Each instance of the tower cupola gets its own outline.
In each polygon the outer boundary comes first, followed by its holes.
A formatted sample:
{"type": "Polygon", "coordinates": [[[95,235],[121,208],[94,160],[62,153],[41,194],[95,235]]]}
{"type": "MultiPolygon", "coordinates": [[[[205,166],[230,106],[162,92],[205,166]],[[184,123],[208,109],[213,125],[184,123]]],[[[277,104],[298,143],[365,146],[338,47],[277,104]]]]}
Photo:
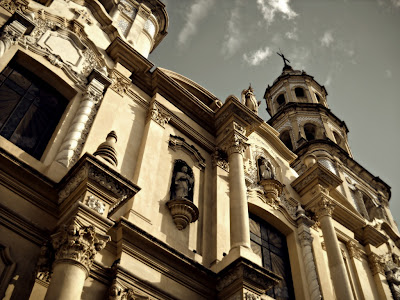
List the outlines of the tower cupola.
{"type": "Polygon", "coordinates": [[[302,70],[295,70],[288,64],[289,62],[281,53],[277,53],[283,58],[284,64],[281,75],[273,82],[272,86],[268,86],[265,92],[264,96],[267,106],[267,110],[272,118],[267,122],[280,133],[280,138],[289,149],[295,152],[305,144],[321,142],[326,143],[334,142],[342,150],[351,155],[347,140],[347,134],[348,130],[345,123],[333,114],[329,109],[326,98],[328,94],[324,86],[320,85],[313,77],[302,70]]]}

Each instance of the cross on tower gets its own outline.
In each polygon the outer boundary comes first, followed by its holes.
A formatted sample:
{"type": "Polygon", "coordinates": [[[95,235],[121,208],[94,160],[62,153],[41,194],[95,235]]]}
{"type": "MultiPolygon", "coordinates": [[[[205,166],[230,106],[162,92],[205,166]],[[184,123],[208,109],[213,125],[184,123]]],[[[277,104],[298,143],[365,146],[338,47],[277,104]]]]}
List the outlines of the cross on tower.
{"type": "Polygon", "coordinates": [[[290,62],[288,59],[285,58],[285,57],[282,53],[281,49],[279,54],[279,52],[277,52],[278,55],[282,57],[285,67],[289,65],[285,62],[291,63],[290,62]]]}

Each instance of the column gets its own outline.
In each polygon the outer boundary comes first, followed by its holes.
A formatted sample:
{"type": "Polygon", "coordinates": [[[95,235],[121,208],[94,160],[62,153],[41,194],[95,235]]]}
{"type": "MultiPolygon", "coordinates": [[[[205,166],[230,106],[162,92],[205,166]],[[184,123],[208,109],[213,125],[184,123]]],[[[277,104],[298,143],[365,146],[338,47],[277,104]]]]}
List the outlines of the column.
{"type": "MultiPolygon", "coordinates": [[[[67,167],[71,166],[78,160],[96,114],[98,106],[103,98],[103,93],[109,84],[108,79],[104,80],[108,83],[105,85],[103,78],[93,78],[88,85],[86,91],[83,95],[77,111],[65,136],[55,160],[67,167]]],[[[105,77],[105,76],[97,72],[97,76],[105,77]]]]}
{"type": "Polygon", "coordinates": [[[332,217],[334,206],[331,200],[324,195],[321,195],[321,199],[316,204],[313,209],[318,217],[322,231],[326,248],[328,258],[328,262],[332,280],[335,290],[337,299],[344,299],[349,300],[354,299],[353,296],[351,286],[338,242],[337,236],[334,227],[332,217]]]}
{"type": "Polygon", "coordinates": [[[314,222],[307,218],[303,213],[297,220],[298,227],[299,233],[298,235],[301,243],[303,261],[305,266],[306,272],[307,281],[311,300],[318,300],[322,299],[316,268],[314,256],[312,249],[312,244],[313,238],[311,234],[310,227],[314,222]]]}
{"type": "Polygon", "coordinates": [[[55,251],[55,260],[54,260],[50,284],[44,300],[77,300],[81,299],[81,295],[85,281],[89,274],[96,253],[104,248],[110,237],[96,233],[93,226],[81,226],[75,220],[69,225],[64,227],[52,236],[52,244],[55,251]]]}
{"type": "Polygon", "coordinates": [[[27,30],[27,28],[19,22],[16,20],[12,21],[9,25],[5,26],[0,36],[0,59],[8,49],[15,43],[17,39],[24,35],[24,34],[27,30]]]}
{"type": "Polygon", "coordinates": [[[234,133],[225,146],[228,154],[229,170],[229,181],[230,213],[230,229],[231,249],[238,247],[250,248],[250,235],[249,220],[247,200],[247,190],[245,182],[243,160],[243,155],[247,145],[240,137],[234,133]]]}

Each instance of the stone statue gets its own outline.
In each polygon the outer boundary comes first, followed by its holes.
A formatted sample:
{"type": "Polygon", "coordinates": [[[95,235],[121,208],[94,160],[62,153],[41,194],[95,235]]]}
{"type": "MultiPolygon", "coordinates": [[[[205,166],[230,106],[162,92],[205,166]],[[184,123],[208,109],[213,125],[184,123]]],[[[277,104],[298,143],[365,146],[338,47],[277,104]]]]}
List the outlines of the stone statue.
{"type": "Polygon", "coordinates": [[[273,179],[275,179],[275,176],[273,167],[270,161],[265,159],[266,158],[261,158],[259,161],[259,172],[260,180],[273,179]]]}
{"type": "Polygon", "coordinates": [[[188,200],[193,201],[193,190],[194,180],[192,170],[182,161],[178,160],[175,165],[175,170],[172,183],[171,189],[171,193],[172,199],[180,198],[184,198],[188,200]]]}
{"type": "Polygon", "coordinates": [[[252,111],[257,114],[258,114],[258,108],[261,102],[256,100],[253,89],[250,84],[248,89],[243,90],[241,94],[242,102],[242,103],[252,111]]]}
{"type": "Polygon", "coordinates": [[[390,286],[394,300],[400,300],[400,267],[396,266],[393,267],[386,271],[386,274],[387,280],[390,286]]]}

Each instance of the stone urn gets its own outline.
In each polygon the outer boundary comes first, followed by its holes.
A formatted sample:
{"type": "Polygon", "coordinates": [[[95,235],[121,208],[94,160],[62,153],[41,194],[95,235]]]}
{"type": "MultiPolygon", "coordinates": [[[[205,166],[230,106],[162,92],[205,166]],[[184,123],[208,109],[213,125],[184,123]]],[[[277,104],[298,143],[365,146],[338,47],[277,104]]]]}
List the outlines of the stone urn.
{"type": "Polygon", "coordinates": [[[272,179],[262,179],[260,182],[264,189],[264,193],[266,197],[267,201],[267,203],[274,207],[275,208],[277,208],[279,204],[279,197],[281,196],[283,188],[283,184],[281,184],[278,180],[272,179]]]}
{"type": "Polygon", "coordinates": [[[169,209],[173,219],[178,229],[178,230],[182,230],[188,226],[191,222],[195,222],[198,218],[199,214],[199,210],[193,202],[188,200],[184,198],[174,198],[176,199],[169,200],[166,204],[169,209]]]}

